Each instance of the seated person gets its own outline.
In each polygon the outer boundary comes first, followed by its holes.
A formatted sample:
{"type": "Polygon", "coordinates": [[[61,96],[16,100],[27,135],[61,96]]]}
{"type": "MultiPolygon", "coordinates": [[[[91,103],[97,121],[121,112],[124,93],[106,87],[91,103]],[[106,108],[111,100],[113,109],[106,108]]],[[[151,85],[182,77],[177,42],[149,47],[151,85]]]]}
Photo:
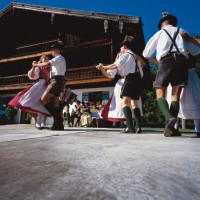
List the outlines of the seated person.
{"type": "Polygon", "coordinates": [[[69,104],[65,104],[67,105],[63,108],[63,123],[65,127],[65,123],[67,127],[71,127],[71,119],[69,111],[69,104]]]}
{"type": "Polygon", "coordinates": [[[93,126],[95,123],[98,129],[99,125],[103,122],[103,119],[101,115],[103,108],[103,106],[101,105],[99,105],[99,109],[98,110],[94,104],[91,109],[92,122],[93,126]]]}
{"type": "Polygon", "coordinates": [[[78,126],[79,128],[80,124],[81,114],[81,109],[82,105],[80,101],[78,100],[77,100],[72,104],[71,111],[71,122],[73,127],[77,127],[78,126]],[[76,122],[75,120],[76,118],[76,122]]]}
{"type": "Polygon", "coordinates": [[[82,110],[82,113],[80,121],[81,122],[81,126],[84,127],[90,127],[92,122],[92,119],[89,105],[90,104],[86,103],[85,102],[84,107],[82,110]]]}

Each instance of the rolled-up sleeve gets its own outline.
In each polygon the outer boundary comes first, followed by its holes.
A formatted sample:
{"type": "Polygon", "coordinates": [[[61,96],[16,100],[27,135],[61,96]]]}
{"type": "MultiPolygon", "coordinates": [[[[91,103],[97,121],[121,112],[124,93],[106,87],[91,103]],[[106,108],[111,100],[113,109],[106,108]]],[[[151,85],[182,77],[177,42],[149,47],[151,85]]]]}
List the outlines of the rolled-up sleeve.
{"type": "Polygon", "coordinates": [[[109,74],[108,78],[114,78],[117,73],[117,69],[109,69],[111,70],[107,70],[108,75],[109,74]]]}
{"type": "Polygon", "coordinates": [[[56,57],[54,58],[49,61],[51,65],[52,67],[52,65],[57,66],[58,66],[61,61],[59,58],[60,57],[56,57]]]}

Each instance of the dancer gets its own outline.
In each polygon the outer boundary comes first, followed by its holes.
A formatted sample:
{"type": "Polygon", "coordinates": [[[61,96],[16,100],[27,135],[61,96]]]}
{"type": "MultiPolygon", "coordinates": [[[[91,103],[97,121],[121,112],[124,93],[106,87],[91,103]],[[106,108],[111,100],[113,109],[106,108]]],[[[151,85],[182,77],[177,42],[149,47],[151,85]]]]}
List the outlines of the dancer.
{"type": "Polygon", "coordinates": [[[52,114],[54,121],[53,126],[49,129],[54,130],[64,130],[63,119],[61,114],[61,110],[58,105],[59,101],[59,97],[61,93],[64,89],[65,80],[66,64],[65,58],[61,55],[62,49],[62,42],[57,42],[51,46],[51,51],[52,55],[54,58],[46,62],[42,63],[37,63],[33,62],[32,64],[33,68],[40,67],[51,67],[51,77],[50,82],[46,90],[41,98],[41,101],[45,108],[52,114]]]}
{"type": "MultiPolygon", "coordinates": [[[[50,75],[50,68],[43,68],[35,67],[37,68],[32,67],[30,71],[28,71],[28,77],[32,80],[38,80],[35,84],[27,88],[21,92],[11,100],[8,104],[8,106],[15,106],[25,112],[32,114],[37,114],[36,122],[35,127],[40,130],[48,128],[46,126],[46,122],[47,116],[51,116],[50,114],[44,107],[41,103],[40,99],[47,87],[49,81],[50,75]]],[[[49,59],[47,55],[42,55],[39,61],[37,62],[40,63],[47,62],[49,59]]]]}
{"type": "MultiPolygon", "coordinates": [[[[124,77],[121,77],[117,82],[115,85],[113,93],[107,104],[105,106],[101,116],[105,119],[109,121],[117,122],[121,122],[126,121],[125,115],[124,115],[120,97],[121,89],[124,83],[125,79],[124,77]]],[[[116,69],[108,70],[107,71],[102,68],[101,67],[101,71],[106,77],[110,78],[114,78],[117,72],[117,70],[116,69]]],[[[141,116],[143,116],[143,112],[142,105],[141,97],[139,97],[139,101],[138,106],[140,110],[141,116]]],[[[141,133],[142,131],[141,129],[137,129],[136,132],[137,133],[141,133]]],[[[134,116],[131,117],[135,118],[134,116]]],[[[132,103],[133,105],[133,102],[132,103]]]]}
{"type": "Polygon", "coordinates": [[[176,27],[178,21],[175,16],[164,13],[163,18],[159,22],[158,26],[159,30],[148,42],[143,52],[143,56],[149,60],[156,49],[156,57],[158,62],[159,62],[158,66],[158,70],[155,82],[154,83],[154,88],[156,88],[156,96],[158,104],[165,118],[166,122],[164,132],[164,136],[168,137],[177,135],[173,131],[174,124],[176,123],[176,120],[179,109],[179,104],[180,94],[182,89],[187,83],[187,77],[188,75],[186,65],[186,60],[188,57],[187,52],[184,45],[184,40],[181,35],[182,30],[176,27]],[[165,97],[166,88],[170,82],[172,86],[172,95],[171,93],[172,102],[170,108],[165,97]]]}
{"type": "Polygon", "coordinates": [[[121,56],[112,64],[107,66],[102,65],[104,64],[100,64],[97,66],[101,69],[102,68],[106,70],[109,69],[113,69],[117,68],[120,75],[125,77],[125,81],[122,87],[121,92],[120,98],[122,99],[122,108],[126,119],[127,127],[122,133],[135,133],[135,129],[133,124],[131,107],[132,108],[135,116],[136,126],[137,129],[136,132],[141,132],[141,115],[140,110],[138,106],[139,100],[139,96],[141,95],[142,89],[142,81],[141,76],[142,70],[141,66],[138,66],[138,63],[136,59],[136,55],[131,51],[131,48],[133,44],[133,39],[135,39],[131,36],[126,35],[125,39],[122,43],[121,52],[123,52],[121,56]]]}
{"type": "MultiPolygon", "coordinates": [[[[186,47],[189,52],[189,59],[187,60],[188,74],[188,83],[186,87],[182,90],[180,97],[180,110],[179,108],[178,118],[185,119],[191,119],[193,120],[197,137],[200,137],[200,80],[196,72],[195,67],[197,62],[200,57],[200,48],[197,46],[187,41],[186,46],[186,47]]],[[[169,96],[171,92],[171,85],[169,85],[167,89],[167,93],[166,97],[170,106],[171,100],[169,96]]],[[[176,132],[180,134],[178,128],[179,130],[179,120],[178,120],[174,127],[176,132]]]]}

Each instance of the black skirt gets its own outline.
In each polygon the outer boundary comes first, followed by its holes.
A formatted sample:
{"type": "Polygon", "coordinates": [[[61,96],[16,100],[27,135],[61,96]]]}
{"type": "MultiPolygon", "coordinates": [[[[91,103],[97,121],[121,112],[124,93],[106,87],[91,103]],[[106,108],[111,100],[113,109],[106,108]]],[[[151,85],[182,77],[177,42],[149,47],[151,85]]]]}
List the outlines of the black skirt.
{"type": "Polygon", "coordinates": [[[141,95],[142,91],[142,79],[140,73],[141,72],[137,72],[135,73],[131,73],[126,76],[125,81],[122,87],[121,92],[120,98],[122,98],[126,96],[126,97],[130,97],[133,100],[139,100],[139,96],[141,95]]]}

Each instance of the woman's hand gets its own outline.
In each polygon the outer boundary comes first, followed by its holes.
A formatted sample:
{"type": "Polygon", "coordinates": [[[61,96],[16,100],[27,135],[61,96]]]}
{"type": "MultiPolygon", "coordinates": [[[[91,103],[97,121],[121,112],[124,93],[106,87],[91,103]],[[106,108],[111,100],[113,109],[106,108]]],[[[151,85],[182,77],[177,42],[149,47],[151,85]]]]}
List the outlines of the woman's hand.
{"type": "Polygon", "coordinates": [[[35,61],[32,62],[32,67],[35,68],[37,67],[37,62],[35,61]]]}
{"type": "Polygon", "coordinates": [[[95,67],[99,70],[103,69],[103,65],[104,64],[100,63],[95,67]]]}

